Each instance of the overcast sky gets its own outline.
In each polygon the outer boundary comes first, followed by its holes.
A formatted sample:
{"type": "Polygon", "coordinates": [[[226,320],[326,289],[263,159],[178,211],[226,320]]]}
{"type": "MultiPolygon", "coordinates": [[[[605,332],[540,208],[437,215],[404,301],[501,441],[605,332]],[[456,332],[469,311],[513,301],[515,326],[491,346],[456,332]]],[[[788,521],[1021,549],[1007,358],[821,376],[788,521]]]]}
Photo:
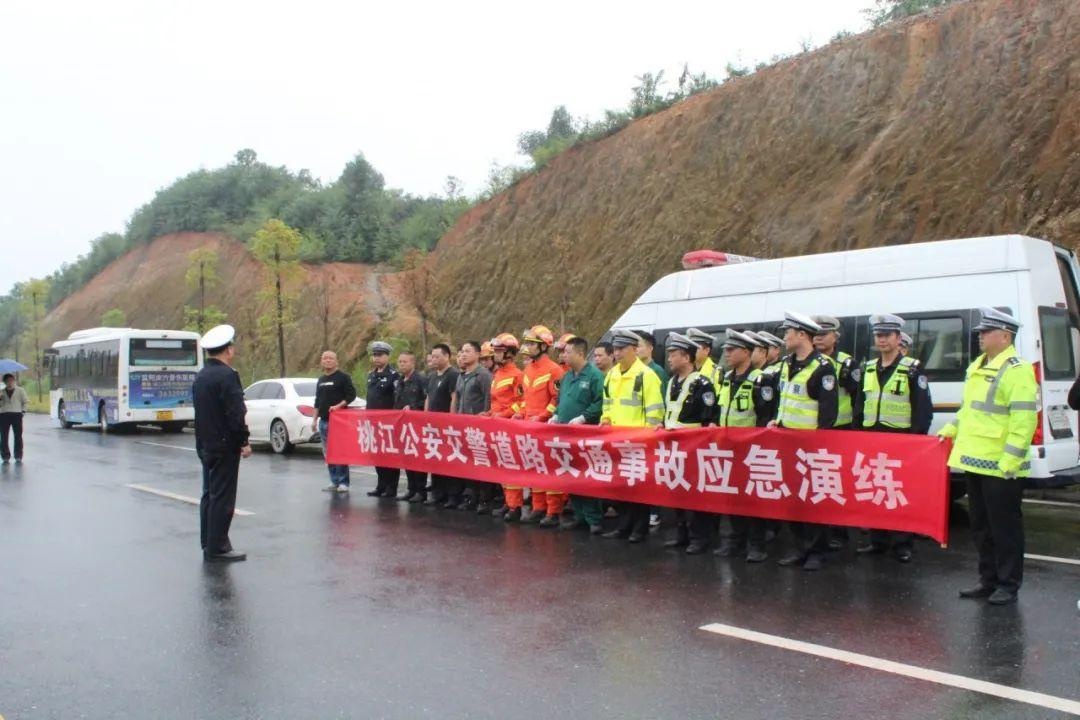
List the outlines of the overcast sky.
{"type": "Polygon", "coordinates": [[[13,282],[47,274],[87,250],[92,239],[105,231],[122,231],[133,210],[174,179],[196,169],[222,166],[241,148],[252,147],[264,161],[333,181],[349,159],[361,150],[391,185],[416,194],[441,193],[447,175],[461,177],[470,195],[483,188],[491,163],[524,162],[514,154],[517,135],[524,130],[545,127],[553,107],[564,103],[575,116],[599,117],[604,109],[625,107],[637,74],[663,69],[673,81],[683,65],[722,78],[727,61],[750,65],[776,54],[795,52],[805,39],[818,46],[843,29],[858,31],[866,26],[860,11],[873,0],[781,0],[690,2],[417,2],[402,0],[390,3],[166,0],[66,0],[58,2],[0,2],[0,230],[4,251],[2,294],[13,282]]]}

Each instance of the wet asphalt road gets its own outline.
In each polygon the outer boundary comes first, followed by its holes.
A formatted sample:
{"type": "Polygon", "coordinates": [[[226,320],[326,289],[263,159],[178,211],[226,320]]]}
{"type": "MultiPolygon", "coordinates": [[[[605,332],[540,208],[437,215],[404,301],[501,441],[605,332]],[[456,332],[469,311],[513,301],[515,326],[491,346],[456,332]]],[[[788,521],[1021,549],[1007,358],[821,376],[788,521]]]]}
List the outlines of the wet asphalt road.
{"type": "MultiPolygon", "coordinates": [[[[235,519],[231,539],[250,559],[234,566],[201,562],[196,507],[126,487],[130,482],[197,498],[201,480],[190,434],[103,435],[90,430],[61,431],[35,416],[28,419],[28,464],[0,470],[0,715],[6,718],[501,718],[530,716],[612,718],[1055,718],[1061,712],[704,632],[699,627],[718,622],[1075,700],[1080,699],[1080,566],[1030,560],[1019,606],[999,608],[957,599],[956,590],[974,580],[974,557],[964,527],[957,522],[949,550],[922,541],[915,563],[904,567],[887,557],[857,558],[846,550],[817,575],[774,565],[779,547],[764,566],[665,551],[656,535],[643,547],[578,534],[514,526],[468,514],[373,500],[356,489],[373,485],[372,472],[354,468],[354,493],[348,497],[327,496],[321,456],[311,451],[284,458],[260,452],[242,465],[238,506],[255,514],[235,519]]],[[[1080,559],[1080,507],[1025,505],[1030,553],[1080,559]]]]}

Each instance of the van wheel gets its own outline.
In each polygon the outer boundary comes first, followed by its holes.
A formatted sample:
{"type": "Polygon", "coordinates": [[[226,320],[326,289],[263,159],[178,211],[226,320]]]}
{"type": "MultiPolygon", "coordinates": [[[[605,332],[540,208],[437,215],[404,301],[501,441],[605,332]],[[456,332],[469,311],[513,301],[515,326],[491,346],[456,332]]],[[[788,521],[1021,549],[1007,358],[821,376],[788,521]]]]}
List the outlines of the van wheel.
{"type": "Polygon", "coordinates": [[[66,411],[64,402],[61,400],[58,404],[57,413],[60,425],[63,429],[69,429],[73,427],[75,423],[67,421],[66,416],[66,411]]]}
{"type": "Polygon", "coordinates": [[[104,403],[100,403],[98,410],[98,424],[99,428],[102,433],[107,433],[109,429],[104,403]]]}
{"type": "Polygon", "coordinates": [[[292,452],[294,446],[289,439],[288,431],[284,423],[280,420],[274,420],[270,429],[270,444],[273,451],[277,454],[288,454],[292,452]]]}

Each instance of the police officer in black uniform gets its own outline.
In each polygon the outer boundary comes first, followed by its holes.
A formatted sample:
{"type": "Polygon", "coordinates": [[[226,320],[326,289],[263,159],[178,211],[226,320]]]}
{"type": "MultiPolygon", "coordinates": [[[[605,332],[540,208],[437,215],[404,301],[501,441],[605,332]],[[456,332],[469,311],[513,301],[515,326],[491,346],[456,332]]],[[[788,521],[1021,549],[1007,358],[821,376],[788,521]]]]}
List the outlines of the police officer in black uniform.
{"type": "MultiPolygon", "coordinates": [[[[854,400],[854,426],[859,429],[877,432],[924,434],[928,433],[933,417],[933,406],[927,378],[920,363],[914,359],[905,357],[901,350],[904,319],[896,314],[871,315],[869,322],[880,357],[866,362],[863,369],[860,392],[854,400]]],[[[893,554],[902,563],[910,562],[913,556],[913,534],[906,532],[894,532],[871,530],[869,542],[857,548],[857,554],[882,554],[887,551],[891,541],[893,554]]]]}
{"type": "Polygon", "coordinates": [[[244,561],[247,555],[233,549],[228,535],[234,513],[240,460],[251,455],[245,416],[244,392],[238,375],[231,365],[235,352],[233,344],[235,329],[229,325],[219,325],[207,332],[200,341],[208,356],[193,385],[195,420],[196,450],[202,464],[203,486],[200,504],[200,536],[205,561],[244,561]]]}
{"type": "MultiPolygon", "coordinates": [[[[398,358],[398,376],[394,388],[394,408],[423,411],[425,407],[427,378],[416,369],[416,358],[414,352],[402,351],[398,358]]],[[[420,471],[406,470],[407,484],[407,492],[396,499],[400,501],[412,503],[423,503],[426,499],[427,474],[420,471]]]]}
{"type": "MultiPolygon", "coordinates": [[[[667,359],[671,375],[665,388],[665,411],[664,428],[670,430],[688,427],[702,427],[715,424],[717,399],[715,389],[711,381],[695,369],[695,356],[701,345],[687,336],[677,333],[669,333],[666,342],[667,359]]],[[[665,547],[673,548],[686,546],[686,554],[696,555],[704,553],[708,548],[717,529],[717,516],[711,513],[677,509],[675,513],[676,519],[676,536],[665,543],[665,547]]]]}
{"type": "MultiPolygon", "coordinates": [[[[390,366],[389,361],[392,348],[387,342],[375,341],[369,347],[372,365],[372,369],[367,376],[366,410],[387,410],[394,409],[395,386],[400,376],[396,369],[390,366]]],[[[396,499],[400,474],[400,468],[376,467],[377,484],[374,490],[368,492],[367,496],[391,499],[396,499]]]]}

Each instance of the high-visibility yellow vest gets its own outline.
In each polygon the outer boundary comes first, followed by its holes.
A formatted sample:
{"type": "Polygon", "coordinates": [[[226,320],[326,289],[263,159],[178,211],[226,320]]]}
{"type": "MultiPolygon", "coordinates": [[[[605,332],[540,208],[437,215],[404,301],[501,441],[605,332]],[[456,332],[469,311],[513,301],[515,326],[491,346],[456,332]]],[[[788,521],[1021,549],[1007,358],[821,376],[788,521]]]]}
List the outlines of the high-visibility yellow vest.
{"type": "Polygon", "coordinates": [[[790,371],[790,361],[786,358],[782,363],[779,375],[779,402],[777,421],[782,427],[792,429],[818,429],[819,403],[809,396],[808,382],[819,367],[818,363],[811,362],[792,378],[788,378],[790,371]]]}
{"type": "Polygon", "coordinates": [[[910,371],[917,364],[912,358],[901,357],[885,388],[880,387],[880,359],[865,362],[862,380],[863,406],[863,427],[871,427],[878,424],[894,429],[910,429],[912,425],[912,413],[910,371]]]}
{"type": "Polygon", "coordinates": [[[1011,346],[989,363],[982,354],[967,369],[962,402],[955,421],[942,428],[939,435],[956,438],[948,463],[951,468],[998,477],[1026,477],[1030,471],[1029,453],[1032,437],[1037,425],[1038,389],[1032,365],[1018,358],[1015,347],[1011,346]]]}
{"type": "Polygon", "coordinates": [[[718,425],[722,427],[755,427],[757,423],[757,418],[753,401],[754,382],[761,373],[759,369],[752,369],[735,390],[732,397],[731,388],[734,374],[733,370],[726,372],[720,389],[718,402],[720,410],[718,425]]]}
{"type": "Polygon", "coordinates": [[[632,427],[660,426],[664,419],[664,403],[659,377],[639,359],[635,359],[634,363],[624,374],[619,365],[615,365],[606,376],[601,420],[608,420],[613,426],[632,427]]]}
{"type": "Polygon", "coordinates": [[[844,362],[850,359],[851,355],[842,351],[838,351],[835,358],[823,354],[833,365],[837,380],[838,397],[836,426],[850,425],[853,421],[853,411],[852,398],[849,392],[840,385],[841,368],[844,362]]]}
{"type": "Polygon", "coordinates": [[[665,412],[664,425],[666,429],[697,428],[702,426],[700,422],[684,423],[679,421],[685,402],[689,396],[692,384],[702,376],[700,372],[695,371],[690,373],[682,383],[678,396],[674,401],[670,400],[670,392],[672,385],[678,378],[674,375],[670,378],[664,392],[664,397],[668,402],[665,412]]]}

